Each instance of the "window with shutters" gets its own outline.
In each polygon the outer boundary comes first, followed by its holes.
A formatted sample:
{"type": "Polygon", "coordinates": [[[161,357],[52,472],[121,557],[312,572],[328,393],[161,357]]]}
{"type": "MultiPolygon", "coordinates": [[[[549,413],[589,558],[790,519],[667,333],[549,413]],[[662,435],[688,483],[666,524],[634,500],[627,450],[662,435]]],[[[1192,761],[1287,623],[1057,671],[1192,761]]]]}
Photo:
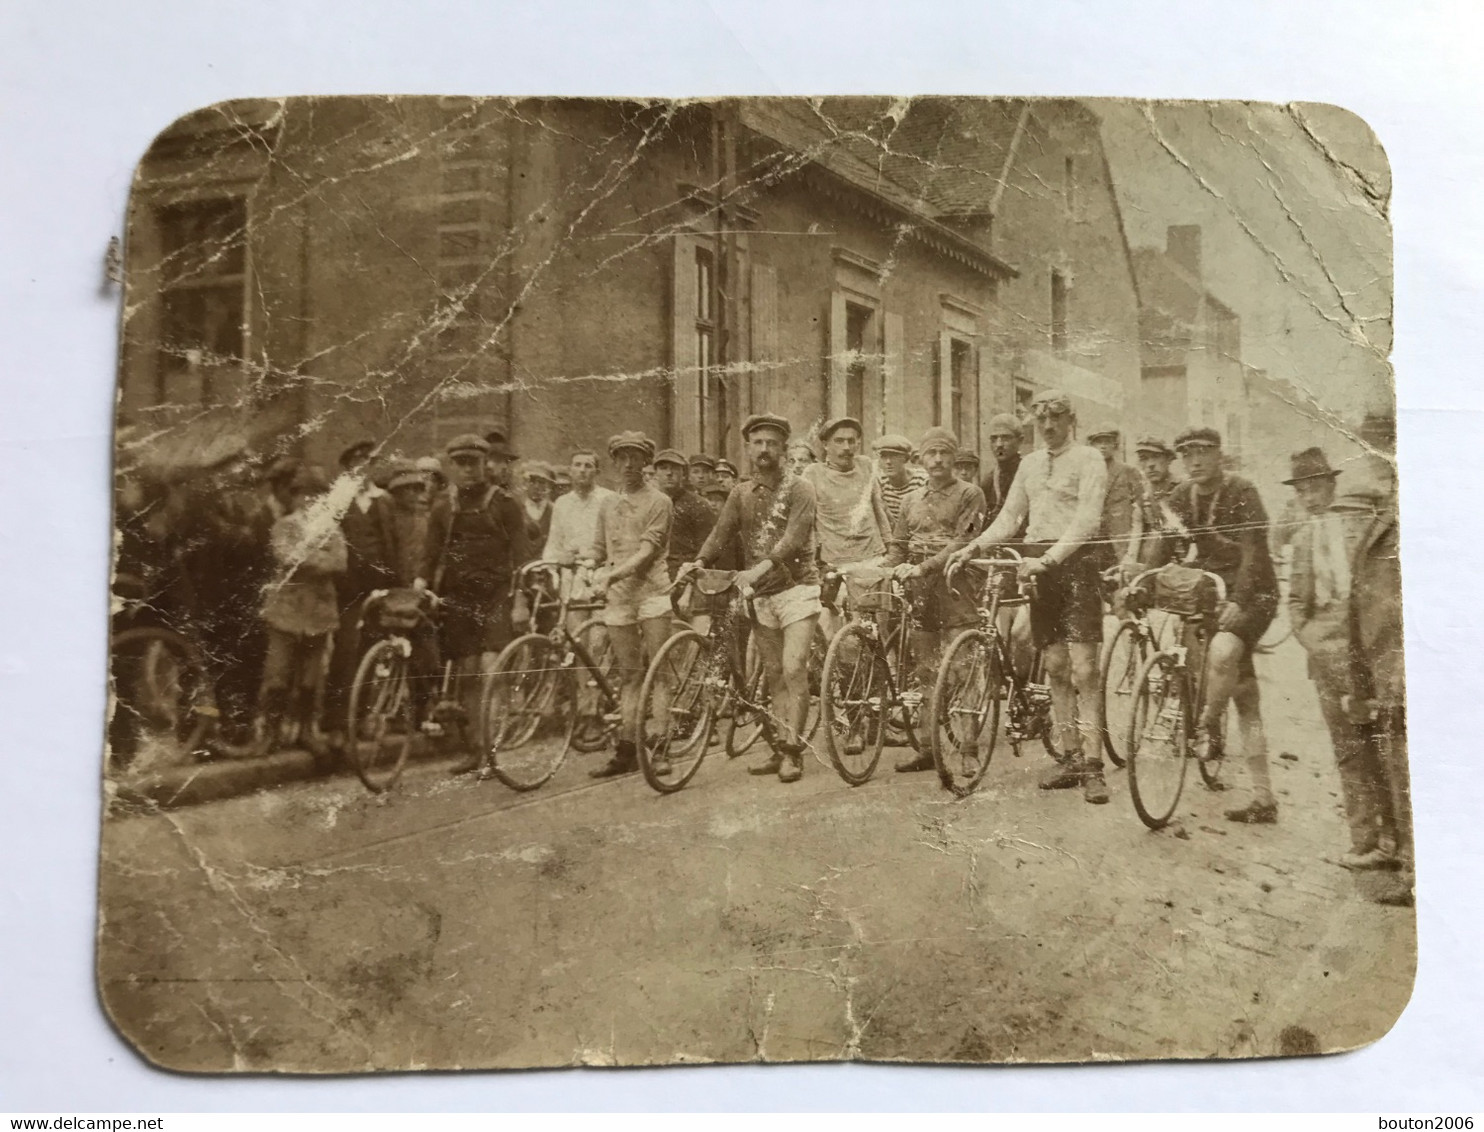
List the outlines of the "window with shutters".
{"type": "Polygon", "coordinates": [[[866,416],[866,395],[868,371],[869,334],[874,313],[871,308],[853,303],[846,303],[846,347],[848,355],[845,371],[845,415],[862,421],[866,416]]]}

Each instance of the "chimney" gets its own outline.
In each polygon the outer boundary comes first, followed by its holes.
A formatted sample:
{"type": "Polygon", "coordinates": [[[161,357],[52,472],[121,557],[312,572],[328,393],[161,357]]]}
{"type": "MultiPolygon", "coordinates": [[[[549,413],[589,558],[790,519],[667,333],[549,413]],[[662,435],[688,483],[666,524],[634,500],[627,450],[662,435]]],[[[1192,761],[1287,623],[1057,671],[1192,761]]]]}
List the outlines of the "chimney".
{"type": "Polygon", "coordinates": [[[1197,225],[1172,225],[1167,228],[1167,255],[1197,280],[1201,280],[1201,227],[1197,225]]]}

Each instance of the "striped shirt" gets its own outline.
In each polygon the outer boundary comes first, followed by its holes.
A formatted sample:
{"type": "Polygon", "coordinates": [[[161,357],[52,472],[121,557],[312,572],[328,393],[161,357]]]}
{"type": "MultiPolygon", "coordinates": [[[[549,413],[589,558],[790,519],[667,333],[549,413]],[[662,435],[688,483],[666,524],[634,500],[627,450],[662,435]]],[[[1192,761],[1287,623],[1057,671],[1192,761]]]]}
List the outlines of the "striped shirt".
{"type": "Polygon", "coordinates": [[[878,477],[882,498],[890,521],[895,526],[904,501],[911,494],[926,487],[928,482],[926,470],[917,465],[908,465],[907,470],[907,483],[900,487],[894,486],[884,474],[878,477]]]}

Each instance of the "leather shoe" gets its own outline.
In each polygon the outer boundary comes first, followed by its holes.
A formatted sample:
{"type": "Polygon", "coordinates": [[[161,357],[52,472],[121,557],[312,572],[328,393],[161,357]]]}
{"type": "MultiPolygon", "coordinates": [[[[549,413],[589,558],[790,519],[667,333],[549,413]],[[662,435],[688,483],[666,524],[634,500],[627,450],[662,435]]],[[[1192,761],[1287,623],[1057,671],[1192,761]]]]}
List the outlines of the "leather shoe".
{"type": "Polygon", "coordinates": [[[1084,799],[1087,803],[1099,805],[1108,803],[1110,799],[1108,788],[1100,765],[1085,769],[1083,780],[1084,799]]]}
{"type": "Polygon", "coordinates": [[[1073,758],[1064,763],[1057,763],[1046,772],[1038,782],[1038,787],[1043,790],[1057,790],[1074,788],[1083,784],[1084,774],[1080,761],[1073,758]]]}
{"type": "Polygon", "coordinates": [[[783,763],[783,756],[776,751],[767,762],[761,765],[748,768],[748,774],[754,776],[771,776],[780,774],[780,769],[783,763]]]}
{"type": "Polygon", "coordinates": [[[778,774],[779,781],[785,783],[791,783],[799,781],[803,776],[802,752],[790,752],[784,756],[778,774]]]}
{"type": "Polygon", "coordinates": [[[1383,845],[1378,845],[1363,853],[1348,852],[1340,857],[1337,862],[1341,867],[1354,871],[1363,871],[1398,868],[1399,864],[1395,851],[1383,845]]]}
{"type": "Polygon", "coordinates": [[[1225,811],[1225,816],[1228,821],[1244,824],[1275,824],[1277,820],[1278,807],[1275,801],[1264,802],[1257,800],[1253,800],[1243,807],[1225,811]]]}
{"type": "Polygon", "coordinates": [[[935,765],[931,752],[923,752],[899,761],[895,765],[895,771],[899,773],[910,773],[930,770],[934,769],[935,765]]]}
{"type": "Polygon", "coordinates": [[[606,764],[589,771],[589,777],[593,779],[604,779],[632,773],[638,768],[632,762],[616,754],[606,764]]]}

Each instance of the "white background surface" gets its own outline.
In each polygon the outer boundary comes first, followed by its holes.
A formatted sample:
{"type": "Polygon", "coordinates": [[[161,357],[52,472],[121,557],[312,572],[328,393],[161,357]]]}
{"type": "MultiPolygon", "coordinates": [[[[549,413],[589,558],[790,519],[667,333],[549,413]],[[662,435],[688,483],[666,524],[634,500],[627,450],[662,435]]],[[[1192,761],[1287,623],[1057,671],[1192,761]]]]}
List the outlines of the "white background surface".
{"type": "Polygon", "coordinates": [[[1453,1112],[1484,1109],[1484,914],[1480,914],[1481,712],[1480,486],[1484,484],[1484,368],[1479,355],[1484,44],[1476,4],[1239,2],[1037,3],[568,3],[517,8],[492,2],[70,2],[0,4],[0,591],[5,597],[0,654],[0,1111],[119,1111],[650,1108],[1288,1109],[1453,1112]],[[120,228],[133,166],[155,133],[183,112],[228,97],[326,93],[688,95],[845,92],[1104,95],[1333,101],[1366,117],[1390,152],[1395,179],[1397,349],[1409,674],[1419,873],[1420,972],[1412,1004],[1388,1038],[1352,1055],[1281,1062],[998,1069],[813,1066],[406,1076],[312,1080],[189,1078],[151,1070],[114,1034],[98,1006],[92,972],[109,537],[108,478],[118,295],[101,287],[104,245],[120,228]]]}

